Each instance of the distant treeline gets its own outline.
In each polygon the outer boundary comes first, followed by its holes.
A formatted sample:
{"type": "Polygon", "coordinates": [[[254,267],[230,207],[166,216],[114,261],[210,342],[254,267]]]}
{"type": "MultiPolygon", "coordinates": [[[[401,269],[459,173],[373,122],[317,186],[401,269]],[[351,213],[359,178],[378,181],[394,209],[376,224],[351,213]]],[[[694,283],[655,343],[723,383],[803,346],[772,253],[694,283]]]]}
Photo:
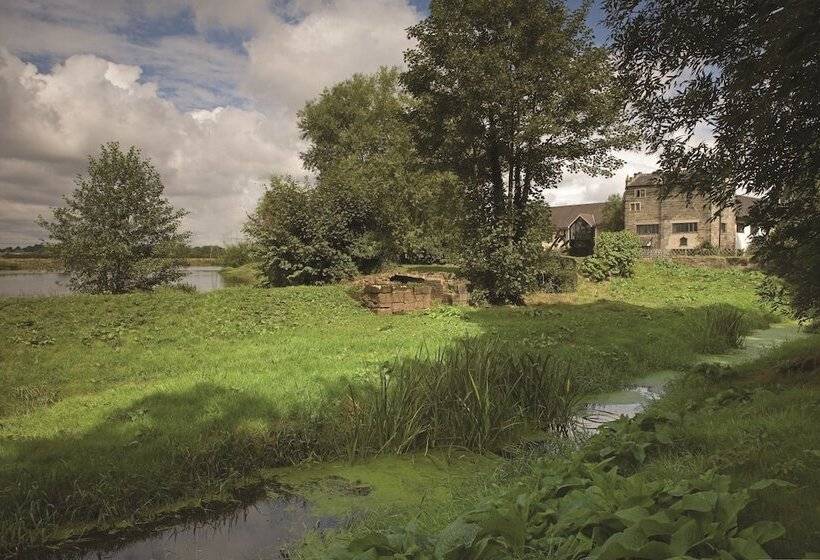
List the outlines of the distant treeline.
{"type": "MultiPolygon", "coordinates": [[[[44,244],[36,244],[34,245],[0,248],[0,257],[7,258],[51,258],[55,256],[50,247],[44,244]]],[[[182,258],[222,258],[225,253],[225,248],[217,245],[204,245],[202,246],[180,246],[173,252],[175,257],[182,258]]]]}

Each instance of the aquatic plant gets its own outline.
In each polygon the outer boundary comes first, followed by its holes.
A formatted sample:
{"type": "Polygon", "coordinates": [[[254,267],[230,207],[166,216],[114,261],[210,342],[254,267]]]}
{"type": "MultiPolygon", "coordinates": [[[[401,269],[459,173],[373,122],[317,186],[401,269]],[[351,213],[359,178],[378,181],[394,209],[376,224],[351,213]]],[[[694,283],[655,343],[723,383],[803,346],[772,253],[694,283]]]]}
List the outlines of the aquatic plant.
{"type": "Polygon", "coordinates": [[[361,386],[349,392],[350,427],[349,440],[351,454],[389,450],[397,452],[441,446],[455,446],[478,450],[493,449],[516,434],[535,429],[554,432],[567,432],[580,408],[581,387],[578,380],[581,376],[572,363],[547,353],[528,352],[497,339],[467,338],[429,358],[396,361],[381,370],[377,387],[361,386]]]}

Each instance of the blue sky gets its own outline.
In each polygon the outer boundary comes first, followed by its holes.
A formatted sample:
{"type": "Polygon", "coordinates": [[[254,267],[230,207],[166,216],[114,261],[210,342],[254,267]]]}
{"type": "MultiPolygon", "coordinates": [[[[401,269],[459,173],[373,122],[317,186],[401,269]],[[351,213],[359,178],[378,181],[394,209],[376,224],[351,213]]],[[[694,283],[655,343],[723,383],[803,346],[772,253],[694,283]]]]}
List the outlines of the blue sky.
{"type": "MultiPolygon", "coordinates": [[[[108,0],[5,0],[0,3],[0,114],[10,116],[0,129],[0,245],[34,243],[43,236],[34,220],[73,188],[73,178],[84,169],[87,156],[109,139],[140,146],[159,169],[172,202],[191,211],[186,223],[198,243],[224,243],[240,238],[242,223],[272,174],[305,175],[298,154],[303,148],[296,125],[296,111],[325,88],[358,72],[372,72],[381,66],[402,64],[404,50],[410,46],[404,30],[425,15],[428,0],[108,0]]],[[[546,197],[553,203],[596,201],[622,189],[625,174],[651,170],[655,160],[636,153],[626,153],[627,165],[613,178],[568,177],[546,197]]],[[[593,5],[588,18],[599,42],[606,36],[599,5],[593,5]]],[[[581,0],[569,0],[570,7],[577,7],[581,0]]]]}

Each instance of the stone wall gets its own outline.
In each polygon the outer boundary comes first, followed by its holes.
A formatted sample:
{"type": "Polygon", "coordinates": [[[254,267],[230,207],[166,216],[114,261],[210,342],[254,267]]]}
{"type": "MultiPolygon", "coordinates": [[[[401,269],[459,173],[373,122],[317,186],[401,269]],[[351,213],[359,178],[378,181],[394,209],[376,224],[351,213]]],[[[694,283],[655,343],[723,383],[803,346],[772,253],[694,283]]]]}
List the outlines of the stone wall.
{"type": "Polygon", "coordinates": [[[449,305],[467,305],[469,298],[467,285],[465,281],[443,276],[428,275],[420,276],[392,275],[392,277],[370,278],[365,281],[362,288],[362,303],[377,314],[391,314],[426,309],[442,304],[449,305]]]}

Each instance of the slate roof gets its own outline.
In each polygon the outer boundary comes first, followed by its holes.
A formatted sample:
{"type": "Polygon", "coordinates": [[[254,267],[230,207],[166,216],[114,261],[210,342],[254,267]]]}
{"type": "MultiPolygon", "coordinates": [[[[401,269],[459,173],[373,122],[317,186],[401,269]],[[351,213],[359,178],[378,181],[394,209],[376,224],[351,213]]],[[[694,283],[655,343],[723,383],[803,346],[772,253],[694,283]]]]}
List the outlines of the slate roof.
{"type": "Polygon", "coordinates": [[[627,181],[626,184],[627,187],[632,187],[651,186],[656,185],[660,182],[660,178],[657,173],[638,173],[627,181]]]}
{"type": "Polygon", "coordinates": [[[605,201],[597,203],[592,203],[558,206],[550,206],[552,222],[555,228],[566,228],[580,215],[591,225],[595,225],[603,221],[603,211],[606,205],[605,201]]]}

